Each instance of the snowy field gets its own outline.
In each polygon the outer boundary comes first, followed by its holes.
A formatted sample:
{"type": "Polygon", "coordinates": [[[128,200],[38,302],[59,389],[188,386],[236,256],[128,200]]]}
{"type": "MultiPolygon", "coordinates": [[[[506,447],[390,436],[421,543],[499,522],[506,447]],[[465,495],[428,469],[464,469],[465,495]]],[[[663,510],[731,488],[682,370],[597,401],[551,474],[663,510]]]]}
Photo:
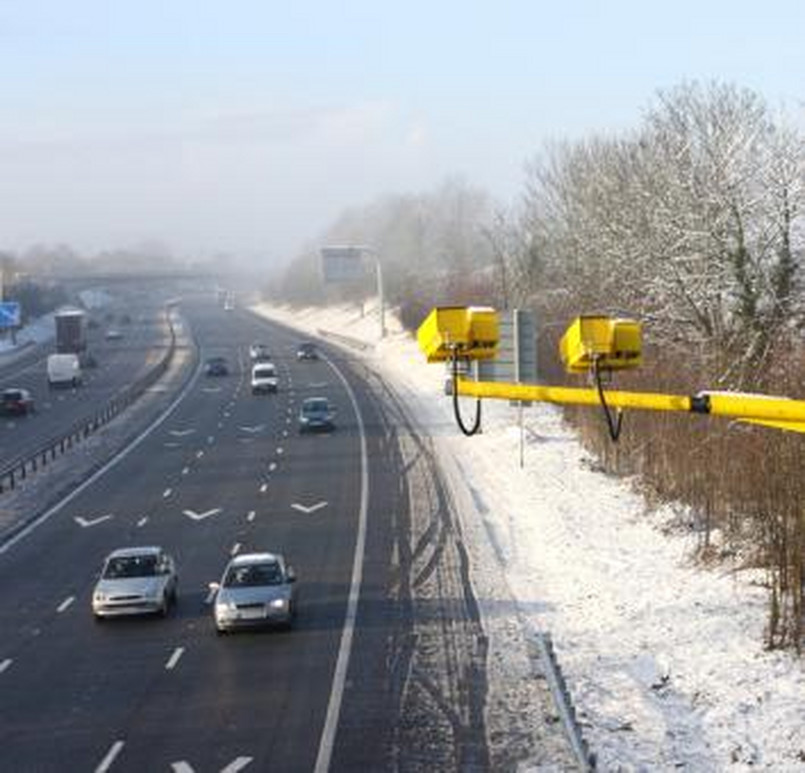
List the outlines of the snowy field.
{"type": "Polygon", "coordinates": [[[525,411],[525,466],[519,466],[520,433],[515,409],[503,402],[485,401],[482,435],[465,439],[454,424],[451,401],[443,395],[444,368],[425,364],[411,336],[402,331],[396,319],[387,319],[389,335],[381,342],[377,317],[370,311],[362,317],[355,305],[299,311],[261,305],[257,312],[310,333],[329,332],[372,344],[367,348],[346,347],[393,384],[421,428],[434,437],[444,469],[455,489],[473,496],[460,496],[462,527],[470,544],[476,588],[502,587],[489,579],[504,574],[507,599],[481,599],[482,611],[492,608],[491,601],[514,602],[529,630],[550,632],[587,738],[601,770],[646,771],[681,769],[696,771],[805,770],[805,664],[785,653],[762,650],[767,595],[750,574],[697,568],[692,561],[694,537],[664,535],[662,527],[674,515],[669,511],[647,513],[645,505],[625,481],[602,475],[563,423],[559,410],[549,405],[535,406],[525,411]]]}

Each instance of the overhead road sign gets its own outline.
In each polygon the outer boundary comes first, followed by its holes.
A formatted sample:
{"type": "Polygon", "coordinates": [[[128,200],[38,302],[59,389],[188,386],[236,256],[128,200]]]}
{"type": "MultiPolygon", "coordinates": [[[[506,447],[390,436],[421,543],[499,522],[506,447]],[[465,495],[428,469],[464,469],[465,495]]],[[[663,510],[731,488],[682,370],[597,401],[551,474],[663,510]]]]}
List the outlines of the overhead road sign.
{"type": "Polygon", "coordinates": [[[364,259],[365,248],[354,246],[327,246],[320,249],[322,274],[325,283],[345,283],[361,281],[366,275],[364,259]]]}

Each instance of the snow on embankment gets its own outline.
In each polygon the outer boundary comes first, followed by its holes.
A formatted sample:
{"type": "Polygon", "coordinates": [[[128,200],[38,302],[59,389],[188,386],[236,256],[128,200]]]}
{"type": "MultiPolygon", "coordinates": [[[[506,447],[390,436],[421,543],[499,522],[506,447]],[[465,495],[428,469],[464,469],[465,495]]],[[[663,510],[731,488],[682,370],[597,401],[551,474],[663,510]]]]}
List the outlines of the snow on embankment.
{"type": "Polygon", "coordinates": [[[762,651],[766,593],[748,573],[700,569],[692,564],[693,538],[663,533],[670,512],[645,513],[645,502],[623,481],[599,473],[553,406],[535,406],[525,411],[525,467],[519,469],[519,431],[515,410],[503,402],[485,402],[483,435],[464,439],[454,425],[450,401],[443,396],[444,369],[426,365],[413,340],[394,318],[387,320],[388,337],[380,342],[376,314],[361,315],[355,305],[298,311],[262,305],[259,313],[312,334],[322,330],[373,344],[369,349],[352,349],[395,386],[414,417],[433,434],[448,475],[460,475],[473,492],[474,512],[461,512],[468,538],[489,543],[493,550],[472,550],[474,575],[480,585],[501,573],[518,609],[532,630],[550,631],[591,749],[598,755],[599,769],[662,770],[683,767],[693,770],[805,770],[805,666],[787,653],[762,651]]]}

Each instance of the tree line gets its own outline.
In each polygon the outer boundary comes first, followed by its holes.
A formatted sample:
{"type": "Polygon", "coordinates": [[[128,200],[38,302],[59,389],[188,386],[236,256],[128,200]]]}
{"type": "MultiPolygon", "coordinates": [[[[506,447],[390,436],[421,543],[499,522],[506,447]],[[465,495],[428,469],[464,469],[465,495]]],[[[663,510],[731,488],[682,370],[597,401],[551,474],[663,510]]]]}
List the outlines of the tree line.
{"type": "MultiPolygon", "coordinates": [[[[730,84],[685,83],[659,94],[632,131],[546,145],[527,165],[520,204],[504,212],[484,191],[457,179],[425,194],[389,196],[343,215],[273,283],[272,293],[294,303],[324,302],[329,293],[318,280],[318,245],[332,243],[371,244],[382,261],[390,295],[405,322],[413,329],[433,304],[482,303],[533,309],[538,316],[541,377],[551,384],[565,380],[557,364],[557,341],[567,323],[581,312],[628,315],[644,322],[645,368],[617,379],[621,387],[692,394],[703,389],[760,391],[804,399],[805,258],[803,227],[805,145],[802,134],[753,91],[730,84]]],[[[566,415],[611,473],[634,476],[649,500],[679,503],[678,528],[697,532],[702,561],[731,560],[736,567],[759,571],[770,594],[766,645],[802,648],[805,570],[805,436],[704,417],[629,414],[620,443],[612,444],[597,413],[567,408],[566,415]]],[[[358,296],[372,292],[369,284],[349,291],[358,296]]]]}

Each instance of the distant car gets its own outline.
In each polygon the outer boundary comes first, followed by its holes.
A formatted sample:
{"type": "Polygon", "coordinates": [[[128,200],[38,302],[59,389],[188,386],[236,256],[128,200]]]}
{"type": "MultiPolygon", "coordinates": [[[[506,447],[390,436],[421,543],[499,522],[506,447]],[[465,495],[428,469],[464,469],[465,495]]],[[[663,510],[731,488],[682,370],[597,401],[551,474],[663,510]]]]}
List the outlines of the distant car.
{"type": "Polygon", "coordinates": [[[111,328],[106,331],[105,335],[105,339],[109,341],[114,341],[119,340],[123,338],[123,333],[119,330],[111,328]]]}
{"type": "Polygon", "coordinates": [[[207,376],[225,376],[229,374],[229,369],[227,359],[218,355],[217,357],[208,358],[205,364],[205,372],[207,376]]]}
{"type": "Polygon", "coordinates": [[[251,384],[252,394],[277,392],[278,388],[278,378],[275,366],[269,362],[258,362],[252,367],[251,384]]]}
{"type": "Polygon", "coordinates": [[[306,360],[315,360],[319,359],[318,351],[314,343],[308,342],[302,342],[297,349],[297,358],[299,361],[306,360]]]}
{"type": "Polygon", "coordinates": [[[177,601],[178,576],[174,559],[158,546],[121,548],[114,551],[106,558],[101,574],[92,594],[92,611],[95,617],[100,620],[108,617],[147,614],[167,615],[171,605],[177,601]]]}
{"type": "Polygon", "coordinates": [[[0,394],[0,413],[7,416],[16,415],[26,415],[35,412],[35,405],[34,400],[31,394],[28,390],[21,388],[6,388],[0,394]]]}
{"type": "Polygon", "coordinates": [[[326,397],[312,397],[304,400],[301,406],[299,417],[299,433],[318,431],[329,431],[335,429],[334,419],[335,411],[326,397]]]}
{"type": "Polygon", "coordinates": [[[220,581],[209,586],[214,593],[213,615],[216,632],[223,633],[237,629],[275,624],[290,627],[296,614],[296,577],[293,569],[286,562],[282,555],[269,553],[239,554],[229,562],[220,581]]]}
{"type": "Polygon", "coordinates": [[[270,349],[265,344],[255,343],[250,346],[249,355],[252,362],[265,361],[269,360],[271,357],[270,349]]]}

